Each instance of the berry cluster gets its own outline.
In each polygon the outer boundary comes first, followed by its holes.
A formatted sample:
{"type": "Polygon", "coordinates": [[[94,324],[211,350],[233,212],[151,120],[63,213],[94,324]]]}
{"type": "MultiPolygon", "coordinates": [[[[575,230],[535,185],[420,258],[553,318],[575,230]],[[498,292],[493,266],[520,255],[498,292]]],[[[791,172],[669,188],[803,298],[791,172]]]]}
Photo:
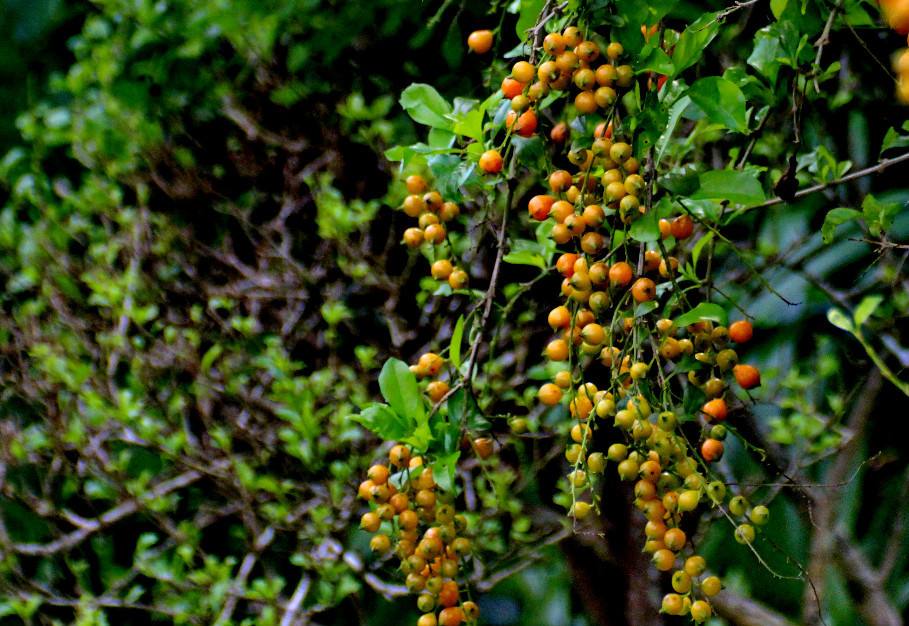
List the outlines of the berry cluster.
{"type": "Polygon", "coordinates": [[[422,614],[416,626],[456,626],[475,623],[480,613],[476,602],[462,599],[462,592],[457,579],[462,561],[472,552],[471,540],[464,536],[467,529],[467,518],[456,512],[452,495],[438,489],[431,468],[425,465],[422,456],[412,456],[410,448],[402,444],[392,446],[388,456],[389,465],[377,464],[369,468],[366,480],[359,485],[358,496],[371,504],[370,510],[362,516],[360,527],[373,535],[370,541],[370,549],[381,557],[393,553],[400,561],[400,571],[406,576],[405,585],[410,592],[418,594],[417,605],[422,614]],[[393,475],[389,466],[397,471],[393,475]]]}
{"type": "Polygon", "coordinates": [[[447,230],[445,224],[457,218],[461,210],[457,203],[445,200],[437,190],[431,190],[424,177],[415,174],[407,177],[406,184],[408,194],[402,204],[403,211],[409,216],[418,219],[418,227],[411,227],[405,230],[403,240],[408,247],[417,248],[428,242],[434,249],[434,260],[431,266],[431,276],[437,280],[447,280],[452,289],[463,289],[468,283],[468,274],[462,269],[454,266],[448,258],[440,258],[440,251],[447,238],[447,230]]]}

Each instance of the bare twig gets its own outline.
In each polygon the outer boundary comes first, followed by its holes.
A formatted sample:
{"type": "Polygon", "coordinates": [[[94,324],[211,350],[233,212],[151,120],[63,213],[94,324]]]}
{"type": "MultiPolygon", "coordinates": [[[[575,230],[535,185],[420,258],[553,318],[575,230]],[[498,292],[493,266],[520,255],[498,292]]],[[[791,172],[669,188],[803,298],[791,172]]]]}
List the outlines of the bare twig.
{"type": "MultiPolygon", "coordinates": [[[[895,157],[881,160],[879,163],[846,175],[836,179],[808,187],[795,192],[793,199],[801,198],[840,184],[842,184],[869,175],[882,173],[886,169],[892,166],[909,160],[909,152],[895,157]]],[[[775,197],[760,204],[749,207],[746,210],[765,208],[788,202],[780,197],[775,197]]]]}

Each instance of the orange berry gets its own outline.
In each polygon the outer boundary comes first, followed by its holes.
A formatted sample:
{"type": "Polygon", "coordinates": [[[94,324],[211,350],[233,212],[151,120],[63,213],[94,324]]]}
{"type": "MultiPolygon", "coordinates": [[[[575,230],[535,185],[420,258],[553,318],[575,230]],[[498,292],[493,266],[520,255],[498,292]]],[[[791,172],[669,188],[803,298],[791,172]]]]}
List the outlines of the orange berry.
{"type": "Polygon", "coordinates": [[[733,367],[733,374],[738,384],[745,389],[751,389],[760,385],[761,383],[760,371],[754,366],[746,364],[738,364],[733,367]]]}
{"type": "Polygon", "coordinates": [[[694,225],[692,218],[686,214],[677,217],[670,223],[671,232],[672,236],[680,240],[692,236],[694,225]]]}
{"type": "Polygon", "coordinates": [[[494,174],[498,173],[502,170],[503,164],[503,159],[500,153],[496,150],[492,149],[484,152],[481,156],[479,162],[480,169],[485,173],[494,174]]]}
{"type": "Polygon", "coordinates": [[[561,305],[551,310],[548,316],[548,323],[553,329],[566,328],[570,328],[570,312],[567,307],[561,305]]]}
{"type": "Polygon", "coordinates": [[[739,320],[730,324],[728,332],[731,340],[736,343],[746,343],[753,337],[753,328],[751,323],[746,320],[739,320]]]}
{"type": "Polygon", "coordinates": [[[539,388],[538,397],[541,403],[547,406],[553,406],[559,403],[562,397],[562,390],[556,385],[552,383],[546,383],[539,388]]]}
{"type": "Polygon", "coordinates": [[[467,43],[470,50],[477,54],[484,54],[491,49],[493,42],[493,33],[489,30],[478,30],[473,32],[468,36],[467,43]]]}
{"type": "Polygon", "coordinates": [[[632,281],[633,273],[631,266],[626,262],[620,261],[611,266],[609,270],[609,278],[612,285],[619,287],[625,287],[632,281]]]}
{"type": "Polygon", "coordinates": [[[501,85],[501,89],[505,97],[510,100],[523,93],[524,85],[520,82],[510,77],[503,78],[501,85]]]}
{"type": "Polygon", "coordinates": [[[728,411],[726,401],[721,397],[710,400],[703,405],[701,410],[706,415],[708,423],[715,421],[720,422],[726,419],[728,411]]]}
{"type": "Polygon", "coordinates": [[[641,303],[649,301],[654,299],[656,295],[656,287],[654,281],[648,278],[644,277],[636,280],[631,289],[632,295],[636,302],[641,303]]]}
{"type": "Polygon", "coordinates": [[[723,442],[717,439],[708,438],[703,443],[701,447],[701,454],[705,461],[710,462],[718,461],[722,457],[724,450],[724,446],[723,442]]]}

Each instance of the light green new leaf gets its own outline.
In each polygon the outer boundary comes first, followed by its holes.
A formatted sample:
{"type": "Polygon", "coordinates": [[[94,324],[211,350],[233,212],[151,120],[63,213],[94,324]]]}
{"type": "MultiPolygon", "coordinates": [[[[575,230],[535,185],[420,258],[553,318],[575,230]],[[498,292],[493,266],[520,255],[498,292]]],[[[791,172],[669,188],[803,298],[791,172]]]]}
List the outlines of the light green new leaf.
{"type": "Polygon", "coordinates": [[[425,414],[425,407],[417,383],[415,375],[411,372],[407,364],[398,359],[390,358],[385,363],[379,375],[379,386],[383,397],[395,412],[418,423],[422,420],[425,414]]]}
{"type": "Polygon", "coordinates": [[[416,122],[435,128],[452,130],[453,122],[448,117],[452,111],[452,107],[431,85],[420,83],[409,85],[402,93],[399,101],[401,105],[416,122]]]}
{"type": "Polygon", "coordinates": [[[876,310],[883,300],[883,296],[879,295],[870,295],[863,298],[863,299],[854,312],[854,319],[856,327],[864,324],[876,310]]]}
{"type": "Polygon", "coordinates": [[[701,79],[695,82],[689,89],[687,94],[695,105],[702,111],[710,121],[722,125],[731,130],[742,132],[747,132],[746,112],[746,99],[740,88],[732,82],[723,78],[714,76],[701,79]]]}
{"type": "Polygon", "coordinates": [[[463,315],[460,315],[457,321],[451,338],[449,350],[449,358],[456,369],[460,369],[461,359],[461,348],[465,323],[465,319],[463,315]]]}
{"type": "Polygon", "coordinates": [[[698,305],[688,312],[678,317],[674,321],[677,327],[683,327],[705,320],[712,321],[724,325],[726,324],[728,319],[726,311],[720,305],[705,302],[698,305]]]}
{"type": "Polygon", "coordinates": [[[842,311],[833,307],[832,309],[828,310],[827,315],[828,321],[836,327],[851,333],[855,330],[852,322],[848,316],[842,311]]]}
{"type": "Polygon", "coordinates": [[[408,436],[413,432],[414,426],[413,422],[405,416],[399,414],[386,404],[374,403],[363,409],[360,414],[355,415],[351,418],[382,438],[388,440],[397,440],[408,436]]]}

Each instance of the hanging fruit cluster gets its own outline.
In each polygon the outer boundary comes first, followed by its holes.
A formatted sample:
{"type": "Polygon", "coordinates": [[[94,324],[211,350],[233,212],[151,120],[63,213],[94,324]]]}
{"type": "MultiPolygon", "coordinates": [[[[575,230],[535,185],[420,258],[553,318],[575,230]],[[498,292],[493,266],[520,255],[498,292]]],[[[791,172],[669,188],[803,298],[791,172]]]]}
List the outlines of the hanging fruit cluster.
{"type": "MultiPolygon", "coordinates": [[[[909,1],[903,0],[881,0],[880,5],[886,19],[891,28],[903,36],[909,34],[909,1]]],[[[897,74],[897,96],[902,103],[909,104],[909,49],[903,49],[894,57],[893,66],[897,74]]]]}
{"type": "Polygon", "coordinates": [[[421,613],[416,626],[456,626],[475,623],[479,615],[479,608],[475,602],[462,598],[462,590],[457,581],[461,565],[472,549],[471,541],[465,535],[467,524],[465,516],[456,512],[452,494],[438,490],[431,467],[425,466],[423,457],[412,456],[411,449],[403,444],[395,444],[388,454],[388,465],[376,464],[369,468],[366,480],[360,483],[358,496],[371,504],[370,510],[362,515],[360,527],[371,534],[370,549],[379,556],[394,555],[400,562],[399,570],[405,575],[405,585],[411,593],[417,594],[417,606],[421,613]]]}
{"type": "MultiPolygon", "coordinates": [[[[666,76],[637,72],[625,59],[624,46],[569,24],[538,39],[529,59],[515,62],[499,89],[505,101],[488,140],[463,150],[486,175],[515,174],[515,138],[548,138],[548,170],[537,173],[547,189],[526,201],[530,220],[551,226],[550,237],[559,251],[554,270],[562,276],[558,305],[549,312],[548,321],[555,335],[544,350],[553,378],[538,389],[537,400],[548,408],[566,404],[570,419],[564,426],[571,440],[564,454],[572,467],[566,481],[572,519],[580,522],[602,508],[599,485],[612,461],[621,480],[633,482],[634,502],[646,518],[643,547],[659,571],[671,573],[672,592],[663,597],[662,611],[704,622],[714,613],[709,600],[723,588],[719,578],[711,576],[686,531],[685,515],[704,505],[716,506],[735,527],[734,539],[750,546],[770,511],[730,492],[711,466],[722,458],[727,435],[736,431],[727,423],[732,380],[746,393],[761,383],[758,369],[740,362],[736,349],[751,340],[753,329],[746,319],[724,325],[725,311],[699,297],[701,284],[679,269],[700,233],[694,217],[680,203],[656,202],[653,144],[642,141],[635,113],[664,88],[666,76]],[[701,406],[694,414],[683,407],[701,406]]],[[[359,493],[373,505],[361,525],[373,534],[371,548],[380,553],[396,552],[409,589],[419,594],[420,626],[459,624],[477,619],[477,605],[462,601],[457,568],[470,547],[462,517],[455,514],[453,494],[437,490],[429,467],[431,456],[409,458],[409,449],[399,444],[392,449],[389,463],[400,470],[392,479],[385,465],[373,466],[359,493]]],[[[429,243],[438,249],[446,239],[445,224],[459,215],[458,205],[444,200],[420,175],[407,177],[408,194],[402,209],[420,223],[404,232],[404,243],[413,248],[429,243]]],[[[426,352],[410,370],[419,379],[430,379],[424,390],[437,409],[450,392],[449,383],[438,378],[444,362],[440,355],[426,352]]],[[[468,275],[441,255],[433,257],[432,276],[459,289],[468,275]]],[[[645,40],[670,50],[679,36],[656,25],[640,29],[645,40]]],[[[472,51],[481,55],[492,48],[492,32],[477,31],[467,41],[472,51]]],[[[492,439],[480,437],[472,445],[482,459],[492,454],[492,439]]],[[[512,418],[512,430],[520,434],[528,422],[512,418]]]]}
{"type": "MultiPolygon", "coordinates": [[[[532,196],[527,206],[532,220],[552,220],[552,239],[564,248],[554,267],[562,275],[561,295],[565,300],[549,312],[548,322],[557,335],[544,349],[548,361],[564,364],[538,392],[539,402],[550,407],[567,401],[570,417],[567,459],[573,468],[567,476],[573,518],[582,520],[600,507],[596,486],[612,460],[621,479],[634,482],[635,503],[647,518],[644,548],[659,571],[672,571],[673,592],[664,597],[662,611],[703,622],[713,614],[709,599],[721,590],[718,577],[705,575],[706,563],[694,550],[683,528],[683,517],[708,499],[714,506],[726,506],[726,485],[712,474],[709,465],[722,457],[727,429],[727,380],[732,376],[744,390],[761,384],[757,368],[738,363],[738,355],[729,345],[746,343],[752,335],[751,324],[743,320],[726,327],[699,318],[681,329],[669,318],[655,315],[660,303],[674,297],[673,307],[690,306],[680,284],[678,255],[686,254],[684,243],[695,234],[695,222],[686,211],[658,220],[659,238],[649,246],[632,244],[628,226],[653,210],[653,172],[642,172],[652,155],[635,153],[630,129],[625,129],[617,105],[623,91],[635,87],[635,71],[622,63],[623,45],[613,41],[602,50],[596,42],[582,39],[578,28],[570,25],[563,32],[547,34],[542,46],[549,57],[537,66],[519,60],[501,88],[512,104],[505,124],[512,133],[528,136],[537,130],[538,102],[552,90],[576,92],[562,112],[571,122],[558,122],[548,134],[554,149],[553,162],[568,161],[547,175],[548,193],[532,196]],[[675,393],[688,385],[704,395],[700,446],[691,443],[681,423],[698,419],[678,411],[675,393]],[[583,128],[600,114],[591,143],[565,146],[569,128],[583,128]],[[609,419],[621,436],[604,450],[595,445],[595,432],[609,419]]],[[[748,516],[752,523],[738,523],[733,536],[748,545],[755,539],[754,525],[767,522],[767,507],[750,508],[740,496],[729,501],[728,518],[748,516]]],[[[486,151],[479,166],[490,174],[502,170],[499,151],[486,151]]],[[[649,78],[645,87],[660,90],[664,80],[649,78]]],[[[642,29],[645,37],[656,35],[654,29],[642,29]]]]}
{"type": "Polygon", "coordinates": [[[439,191],[431,189],[423,176],[415,174],[407,177],[405,182],[408,194],[402,204],[402,210],[409,216],[418,219],[418,226],[407,228],[403,235],[403,241],[409,248],[418,248],[425,243],[433,247],[433,260],[430,271],[434,279],[448,282],[452,289],[461,289],[467,286],[469,276],[465,270],[453,265],[447,256],[450,251],[450,246],[446,245],[447,233],[446,225],[460,215],[460,207],[456,202],[445,201],[439,191]]]}

